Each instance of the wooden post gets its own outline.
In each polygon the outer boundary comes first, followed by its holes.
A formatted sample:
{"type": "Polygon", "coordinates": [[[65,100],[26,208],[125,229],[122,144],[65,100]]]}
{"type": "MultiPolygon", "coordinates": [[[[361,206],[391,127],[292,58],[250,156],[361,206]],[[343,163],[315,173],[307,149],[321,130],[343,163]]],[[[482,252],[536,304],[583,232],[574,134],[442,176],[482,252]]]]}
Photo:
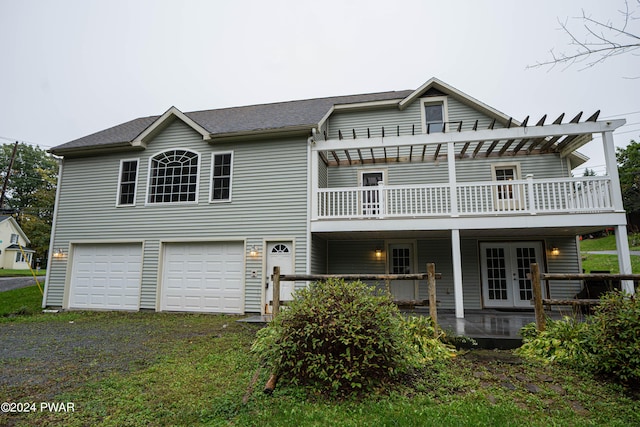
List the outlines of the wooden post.
{"type": "Polygon", "coordinates": [[[272,310],[273,318],[279,314],[280,304],[280,266],[274,266],[273,271],[273,279],[272,302],[272,310]]]}
{"type": "Polygon", "coordinates": [[[539,267],[537,263],[532,263],[530,266],[533,291],[534,304],[536,324],[537,330],[541,332],[546,329],[546,322],[542,300],[541,276],[540,275],[539,267]]]}
{"type": "Polygon", "coordinates": [[[433,322],[435,329],[438,330],[437,317],[436,294],[436,284],[435,263],[427,263],[427,281],[428,287],[429,309],[430,316],[433,322]]]}

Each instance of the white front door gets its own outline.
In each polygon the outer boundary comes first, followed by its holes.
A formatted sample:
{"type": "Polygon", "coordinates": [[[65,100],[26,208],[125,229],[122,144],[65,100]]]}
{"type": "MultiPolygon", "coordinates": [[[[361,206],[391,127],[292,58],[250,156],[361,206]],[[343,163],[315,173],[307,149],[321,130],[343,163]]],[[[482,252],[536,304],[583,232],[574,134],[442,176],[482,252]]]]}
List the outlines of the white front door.
{"type": "Polygon", "coordinates": [[[542,246],[540,242],[485,242],[480,244],[484,307],[508,307],[533,308],[530,301],[533,297],[532,282],[527,276],[530,272],[530,265],[535,262],[542,268],[542,246]]]}
{"type": "MultiPolygon", "coordinates": [[[[274,266],[279,266],[281,274],[294,274],[293,255],[293,246],[291,241],[283,242],[269,242],[267,245],[267,259],[266,268],[267,280],[265,296],[265,314],[272,314],[273,288],[273,283],[272,276],[274,266]]],[[[292,299],[292,294],[294,290],[294,282],[286,281],[280,281],[280,301],[288,301],[292,299]]]]}
{"type": "Polygon", "coordinates": [[[380,214],[380,198],[378,186],[380,182],[384,182],[384,173],[381,171],[374,171],[370,172],[362,172],[360,177],[361,185],[364,187],[369,187],[362,191],[362,199],[361,203],[362,209],[362,214],[368,216],[375,216],[380,214]]]}
{"type": "MultiPolygon", "coordinates": [[[[410,274],[414,273],[414,252],[412,243],[395,243],[389,244],[388,251],[388,268],[389,274],[410,274]]],[[[390,280],[390,292],[394,300],[416,300],[416,282],[413,280],[390,280]]]]}

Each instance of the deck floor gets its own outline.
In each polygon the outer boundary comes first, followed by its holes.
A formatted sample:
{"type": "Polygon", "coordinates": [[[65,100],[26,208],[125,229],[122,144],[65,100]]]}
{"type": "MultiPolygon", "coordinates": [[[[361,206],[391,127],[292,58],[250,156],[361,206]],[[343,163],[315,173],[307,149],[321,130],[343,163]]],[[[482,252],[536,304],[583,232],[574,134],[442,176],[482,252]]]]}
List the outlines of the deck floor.
{"type": "MultiPolygon", "coordinates": [[[[482,348],[516,348],[521,345],[522,337],[519,330],[524,326],[535,321],[534,311],[514,311],[488,310],[466,310],[464,319],[456,319],[454,310],[438,310],[438,325],[448,334],[472,338],[478,342],[478,346],[482,348]]],[[[245,317],[238,321],[252,323],[266,323],[271,320],[271,315],[245,317]]],[[[554,319],[559,319],[564,315],[576,316],[581,320],[580,314],[574,314],[570,311],[547,311],[546,315],[554,319]]],[[[402,309],[403,313],[428,316],[428,308],[415,308],[413,309],[402,309]]]]}

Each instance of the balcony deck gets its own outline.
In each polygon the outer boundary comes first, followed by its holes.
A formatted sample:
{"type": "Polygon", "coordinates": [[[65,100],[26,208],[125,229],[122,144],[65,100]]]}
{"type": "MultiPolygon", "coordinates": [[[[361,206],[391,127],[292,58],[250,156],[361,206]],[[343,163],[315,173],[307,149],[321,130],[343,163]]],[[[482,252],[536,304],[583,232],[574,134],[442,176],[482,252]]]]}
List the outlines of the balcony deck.
{"type": "Polygon", "coordinates": [[[453,218],[464,228],[464,220],[471,220],[480,227],[496,227],[496,218],[520,218],[519,222],[514,220],[511,225],[516,228],[519,223],[531,225],[533,218],[539,216],[540,226],[544,226],[543,216],[556,215],[566,216],[567,223],[581,223],[575,216],[617,212],[613,203],[610,177],[592,177],[549,179],[535,179],[530,176],[524,180],[397,186],[380,184],[374,187],[318,188],[315,193],[317,212],[313,212],[312,223],[316,224],[315,231],[326,231],[332,227],[327,223],[332,221],[379,220],[386,222],[399,220],[398,226],[414,226],[407,220],[430,219],[431,226],[437,229],[438,219],[448,219],[443,228],[450,227],[453,218]]]}

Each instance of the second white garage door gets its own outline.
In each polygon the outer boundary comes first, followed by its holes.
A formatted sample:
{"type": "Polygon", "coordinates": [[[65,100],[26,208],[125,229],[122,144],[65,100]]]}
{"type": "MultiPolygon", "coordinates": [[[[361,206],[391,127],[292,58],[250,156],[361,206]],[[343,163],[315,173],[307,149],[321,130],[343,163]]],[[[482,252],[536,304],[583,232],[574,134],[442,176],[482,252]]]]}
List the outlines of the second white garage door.
{"type": "Polygon", "coordinates": [[[243,314],[244,310],[244,288],[243,284],[244,256],[244,244],[240,242],[205,242],[201,243],[168,243],[164,245],[164,255],[161,298],[161,311],[186,311],[243,314]]]}

